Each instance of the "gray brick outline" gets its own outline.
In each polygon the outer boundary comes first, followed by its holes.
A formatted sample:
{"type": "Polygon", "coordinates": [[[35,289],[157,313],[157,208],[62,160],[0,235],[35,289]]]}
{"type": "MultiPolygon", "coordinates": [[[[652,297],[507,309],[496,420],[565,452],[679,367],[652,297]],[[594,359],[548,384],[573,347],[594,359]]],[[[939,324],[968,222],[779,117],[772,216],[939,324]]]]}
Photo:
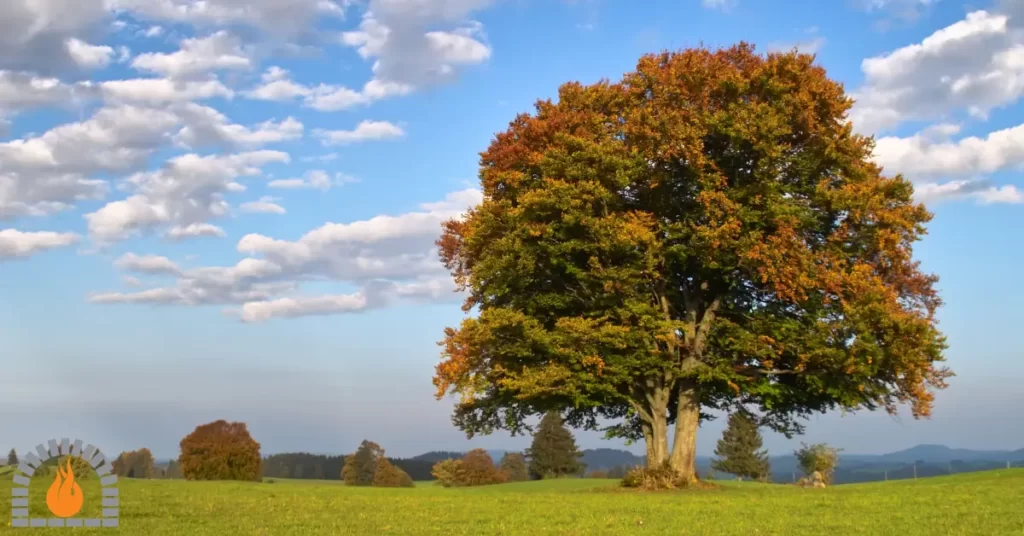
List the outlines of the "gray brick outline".
{"type": "Polygon", "coordinates": [[[34,452],[29,452],[17,467],[13,480],[14,485],[11,492],[11,527],[119,527],[119,491],[117,487],[118,477],[111,473],[112,465],[98,448],[89,443],[83,451],[82,440],[76,439],[72,442],[68,437],[60,440],[52,439],[37,445],[34,452]],[[79,456],[87,461],[100,478],[102,493],[102,518],[29,518],[29,488],[32,476],[41,465],[52,458],[67,455],[79,456]]]}

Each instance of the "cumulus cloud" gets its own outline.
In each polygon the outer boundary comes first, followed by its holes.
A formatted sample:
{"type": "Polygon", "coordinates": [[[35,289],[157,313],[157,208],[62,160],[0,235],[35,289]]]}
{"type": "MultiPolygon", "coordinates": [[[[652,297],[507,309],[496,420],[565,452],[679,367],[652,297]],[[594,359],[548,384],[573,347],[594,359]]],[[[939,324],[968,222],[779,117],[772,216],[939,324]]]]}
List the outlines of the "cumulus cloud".
{"type": "Polygon", "coordinates": [[[284,215],[287,211],[281,206],[275,202],[279,199],[277,198],[269,196],[265,196],[256,201],[242,203],[239,208],[242,212],[253,213],[277,214],[284,215]]]}
{"type": "Polygon", "coordinates": [[[95,69],[105,67],[110,63],[114,55],[114,50],[111,46],[92,45],[76,38],[69,38],[66,42],[68,52],[74,62],[81,67],[89,69],[95,69]]]}
{"type": "Polygon", "coordinates": [[[354,47],[363,58],[374,60],[373,71],[375,78],[383,82],[415,87],[450,81],[456,77],[460,68],[486,61],[491,56],[491,47],[484,42],[483,27],[478,23],[465,21],[470,14],[491,5],[492,0],[457,0],[418,2],[387,0],[371,0],[358,31],[344,32],[341,36],[342,43],[354,47]],[[458,25],[450,30],[427,30],[440,25],[458,25]]]}
{"type": "Polygon", "coordinates": [[[306,173],[305,177],[299,178],[277,179],[269,182],[267,187],[279,189],[315,189],[323,191],[327,191],[333,187],[355,182],[359,182],[357,178],[340,173],[335,173],[333,177],[323,170],[313,170],[306,173]]]}
{"type": "Polygon", "coordinates": [[[106,100],[114,103],[155,104],[204,100],[220,97],[229,99],[234,96],[234,92],[215,79],[182,81],[163,78],[139,78],[137,79],[113,80],[101,82],[96,86],[106,100]]]}
{"type": "Polygon", "coordinates": [[[88,99],[88,95],[81,95],[75,86],[67,84],[55,77],[41,77],[28,72],[0,70],[0,119],[13,116],[18,113],[27,110],[45,107],[65,107],[79,101],[81,96],[88,99]]]}
{"type": "Polygon", "coordinates": [[[181,272],[180,268],[172,261],[166,257],[154,255],[139,255],[132,253],[126,253],[120,257],[114,262],[114,266],[125,271],[153,275],[179,275],[181,272]]]}
{"type": "Polygon", "coordinates": [[[172,158],[162,169],[136,173],[126,179],[125,186],[134,193],[125,199],[108,203],[97,211],[86,215],[90,236],[99,243],[107,243],[127,238],[137,233],[151,231],[166,225],[174,226],[166,234],[167,239],[180,239],[197,236],[215,236],[223,232],[205,224],[228,213],[230,206],[224,198],[226,193],[243,189],[235,180],[241,177],[259,175],[262,166],[272,163],[286,163],[290,161],[288,154],[278,151],[264,150],[234,154],[203,156],[188,154],[172,158]]]}
{"type": "Polygon", "coordinates": [[[320,139],[325,146],[336,145],[345,145],[365,141],[394,139],[403,137],[405,133],[401,127],[386,121],[363,120],[352,130],[336,130],[332,131],[319,129],[314,131],[314,135],[320,139]]]}
{"type": "Polygon", "coordinates": [[[225,231],[218,226],[212,224],[204,223],[198,224],[194,223],[189,225],[171,227],[165,234],[165,239],[172,242],[180,241],[191,238],[204,237],[211,237],[222,238],[226,236],[225,231]]]}
{"type": "Polygon", "coordinates": [[[445,220],[458,217],[482,199],[479,190],[471,189],[449,194],[441,201],[421,204],[420,210],[395,216],[382,215],[366,220],[344,223],[330,223],[310,231],[295,241],[281,240],[258,234],[245,235],[237,244],[238,252],[249,255],[234,266],[200,268],[180,272],[175,285],[130,292],[111,292],[95,294],[89,299],[98,303],[136,303],[194,305],[234,305],[230,312],[247,323],[279,318],[364,311],[410,300],[436,300],[454,297],[454,286],[438,260],[434,242],[445,220]],[[331,281],[355,286],[357,290],[351,293],[318,295],[300,292],[301,283],[308,280],[331,281]]]}
{"type": "Polygon", "coordinates": [[[866,59],[861,63],[866,82],[852,93],[856,103],[850,117],[857,130],[869,134],[883,132],[909,120],[943,120],[963,110],[976,117],[983,118],[992,110],[1016,101],[1024,92],[1024,33],[1016,20],[1003,13],[984,11],[974,11],[958,22],[936,31],[918,43],[906,46],[886,54],[866,59]]]}
{"type": "Polygon", "coordinates": [[[997,186],[987,179],[978,178],[1008,169],[1019,169],[1024,163],[1024,125],[992,132],[984,137],[971,136],[955,140],[951,138],[961,130],[957,124],[936,124],[908,137],[882,137],[877,140],[873,157],[888,173],[900,173],[916,183],[915,194],[919,200],[927,202],[956,198],[971,198],[985,204],[1022,202],[1021,191],[1012,185],[997,186]]]}
{"type": "Polygon", "coordinates": [[[286,101],[301,99],[306,107],[325,112],[345,110],[389,97],[409,94],[414,89],[408,85],[380,81],[375,79],[368,81],[360,91],[337,85],[320,84],[316,86],[307,86],[291,81],[288,71],[277,67],[271,67],[262,76],[262,84],[245,93],[247,97],[254,100],[277,101],[286,101]]]}
{"type": "Polygon", "coordinates": [[[39,252],[51,249],[70,246],[78,242],[79,236],[73,233],[39,232],[24,232],[13,229],[0,229],[0,261],[18,258],[25,258],[39,252]]]}
{"type": "Polygon", "coordinates": [[[101,109],[85,121],[63,124],[40,135],[0,143],[0,218],[47,215],[68,208],[76,201],[102,198],[108,190],[106,182],[93,177],[95,173],[129,171],[144,165],[150,154],[167,140],[170,133],[179,123],[179,118],[169,111],[129,106],[115,106],[101,109]]]}
{"type": "Polygon", "coordinates": [[[180,49],[173,53],[147,53],[138,55],[131,64],[133,68],[158,74],[174,79],[183,79],[222,70],[249,70],[252,64],[247,52],[242,49],[241,41],[237,37],[225,30],[220,30],[206,37],[185,39],[181,42],[180,49]]]}
{"type": "Polygon", "coordinates": [[[218,146],[230,148],[258,146],[301,138],[304,128],[302,123],[290,116],[279,122],[270,120],[260,123],[251,128],[231,123],[226,116],[212,108],[191,103],[187,103],[178,110],[186,125],[175,136],[174,141],[185,148],[194,148],[200,146],[218,146]]]}
{"type": "Polygon", "coordinates": [[[318,17],[343,17],[348,0],[247,0],[243,2],[238,0],[108,0],[114,7],[131,10],[136,15],[147,19],[202,25],[225,25],[242,24],[252,26],[277,36],[289,36],[309,31],[312,22],[318,17]]]}
{"type": "Polygon", "coordinates": [[[96,0],[83,1],[75,0],[4,0],[0,5],[0,69],[29,70],[44,74],[56,74],[69,69],[79,68],[82,56],[75,53],[81,51],[68,46],[72,39],[78,42],[94,27],[111,15],[104,2],[96,0]]]}

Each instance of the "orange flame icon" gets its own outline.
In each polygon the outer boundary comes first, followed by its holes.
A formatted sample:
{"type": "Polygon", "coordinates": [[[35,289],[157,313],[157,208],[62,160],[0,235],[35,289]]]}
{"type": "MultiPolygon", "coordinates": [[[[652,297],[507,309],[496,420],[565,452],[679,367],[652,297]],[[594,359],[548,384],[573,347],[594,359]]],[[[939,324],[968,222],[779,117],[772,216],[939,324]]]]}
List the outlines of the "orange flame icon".
{"type": "Polygon", "coordinates": [[[68,458],[66,470],[58,462],[56,478],[49,488],[46,495],[46,502],[49,509],[56,517],[65,518],[73,516],[81,510],[84,498],[81,488],[75,480],[70,458],[68,458]]]}

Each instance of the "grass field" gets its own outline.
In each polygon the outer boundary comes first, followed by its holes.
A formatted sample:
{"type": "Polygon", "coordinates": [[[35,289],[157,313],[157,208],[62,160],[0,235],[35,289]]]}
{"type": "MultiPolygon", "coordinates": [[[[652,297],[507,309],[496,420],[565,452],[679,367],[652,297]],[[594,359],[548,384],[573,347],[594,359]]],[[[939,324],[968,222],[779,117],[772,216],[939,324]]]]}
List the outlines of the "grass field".
{"type": "MultiPolygon", "coordinates": [[[[73,529],[75,533],[159,535],[184,535],[442,534],[447,535],[552,534],[575,535],[612,534],[817,535],[1024,535],[1024,470],[1014,469],[927,479],[838,486],[822,490],[750,483],[722,482],[719,490],[641,494],[618,489],[615,481],[578,479],[522,483],[465,489],[444,489],[425,482],[412,489],[350,488],[333,481],[281,480],[271,483],[195,482],[168,480],[126,480],[121,482],[121,528],[73,529]]],[[[47,516],[44,482],[32,483],[31,515],[47,516]]],[[[1,534],[35,533],[54,529],[9,528],[10,512],[4,512],[1,534]]],[[[85,480],[86,514],[95,515],[96,505],[88,502],[99,482],[85,480]]],[[[0,496],[10,497],[10,478],[0,481],[0,496]]]]}

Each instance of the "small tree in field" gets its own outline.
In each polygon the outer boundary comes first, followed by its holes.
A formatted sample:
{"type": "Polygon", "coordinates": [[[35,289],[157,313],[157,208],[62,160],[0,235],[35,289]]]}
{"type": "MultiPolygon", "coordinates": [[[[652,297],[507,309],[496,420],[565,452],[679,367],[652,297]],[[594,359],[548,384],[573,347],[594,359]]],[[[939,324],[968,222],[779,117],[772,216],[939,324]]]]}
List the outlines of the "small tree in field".
{"type": "Polygon", "coordinates": [[[874,139],[858,134],[848,117],[853,101],[812,55],[796,52],[758,54],[748,43],[716,50],[700,48],[644,56],[621,80],[562,84],[556,100],[538,101],[532,114],[519,114],[480,156],[481,203],[444,224],[438,253],[459,288],[468,292],[462,324],[446,329],[434,381],[437,399],[460,394],[452,420],[471,437],[502,429],[521,434],[532,416],[558,410],[574,428],[604,429],[609,436],[646,442],[647,468],[670,467],[684,481],[694,480],[698,426],[708,412],[743,405],[756,407],[764,425],[787,436],[802,431],[805,416],[837,409],[882,408],[893,413],[906,404],[915,418],[930,416],[936,389],[943,389],[952,373],[942,366],[946,342],[937,325],[937,278],[923,271],[912,253],[932,217],[906,178],[885,173],[873,160],[874,139]]]}
{"type": "Polygon", "coordinates": [[[445,487],[468,486],[476,486],[503,483],[508,481],[508,475],[496,466],[488,453],[482,449],[475,449],[468,452],[462,459],[457,460],[447,459],[433,465],[432,472],[439,484],[445,487]]]}
{"type": "Polygon", "coordinates": [[[123,452],[112,463],[112,471],[119,476],[130,478],[153,478],[155,474],[154,463],[154,459],[148,448],[143,448],[139,450],[123,452]]]}
{"type": "Polygon", "coordinates": [[[411,477],[406,472],[392,464],[387,458],[382,456],[377,459],[377,464],[373,479],[372,485],[378,487],[414,487],[414,483],[411,477]]]}
{"type": "Polygon", "coordinates": [[[342,471],[342,476],[346,485],[363,486],[372,486],[378,465],[378,461],[384,457],[384,451],[378,444],[364,439],[355,453],[346,457],[342,471]]]}
{"type": "Polygon", "coordinates": [[[461,466],[459,473],[461,480],[460,485],[470,486],[494,484],[507,482],[508,476],[495,465],[490,455],[483,449],[475,449],[468,452],[459,462],[461,466]]]}
{"type": "Polygon", "coordinates": [[[182,475],[188,480],[230,480],[257,481],[261,479],[262,460],[260,454],[260,444],[251,437],[245,423],[220,420],[199,426],[180,442],[179,469],[182,475]]]}
{"type": "Polygon", "coordinates": [[[514,452],[503,454],[503,456],[499,464],[500,468],[507,476],[509,482],[514,482],[525,481],[529,479],[529,474],[526,461],[523,454],[514,452]]]}
{"type": "Polygon", "coordinates": [[[447,459],[435,463],[430,473],[435,477],[437,483],[445,487],[456,487],[461,479],[459,474],[461,470],[461,460],[447,459]]]}
{"type": "Polygon", "coordinates": [[[559,413],[554,411],[547,413],[542,419],[527,454],[529,458],[529,472],[531,477],[535,479],[560,477],[581,474],[586,467],[580,461],[582,455],[575,442],[573,435],[564,424],[559,413]]]}
{"type": "Polygon", "coordinates": [[[824,483],[831,483],[833,474],[835,469],[838,465],[838,454],[841,450],[831,447],[824,443],[809,445],[802,443],[802,447],[794,452],[800,467],[805,474],[810,477],[816,472],[821,473],[824,483]]]}
{"type": "Polygon", "coordinates": [[[741,412],[734,412],[729,417],[727,426],[714,452],[719,458],[712,461],[711,467],[717,471],[733,474],[740,478],[745,477],[765,481],[770,473],[770,466],[767,451],[761,450],[763,441],[757,425],[749,416],[741,412]]]}
{"type": "Polygon", "coordinates": [[[7,465],[15,466],[19,464],[19,460],[15,449],[13,447],[9,452],[7,456],[7,465]]]}

